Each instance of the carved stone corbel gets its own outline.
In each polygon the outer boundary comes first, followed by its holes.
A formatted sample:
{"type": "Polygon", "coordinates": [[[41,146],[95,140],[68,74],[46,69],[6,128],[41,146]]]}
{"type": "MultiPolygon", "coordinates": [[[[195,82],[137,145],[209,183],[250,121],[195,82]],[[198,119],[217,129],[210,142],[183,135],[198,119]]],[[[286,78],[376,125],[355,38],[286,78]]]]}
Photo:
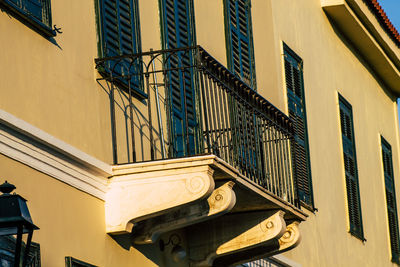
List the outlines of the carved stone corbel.
{"type": "MultiPolygon", "coordinates": [[[[227,258],[228,259],[234,258],[236,262],[242,257],[249,257],[248,253],[256,250],[260,247],[264,248],[272,245],[271,250],[276,250],[278,246],[278,241],[283,235],[286,229],[286,225],[283,211],[274,211],[272,212],[257,212],[241,214],[235,214],[223,216],[211,221],[196,225],[189,229],[190,234],[188,234],[191,266],[212,266],[215,260],[227,258]],[[235,259],[238,254],[239,258],[235,259]]],[[[222,261],[220,266],[227,266],[222,261]]],[[[261,254],[261,252],[256,253],[261,254]]]]}
{"type": "Polygon", "coordinates": [[[297,221],[290,224],[286,227],[286,230],[282,237],[279,240],[279,249],[268,255],[266,256],[268,257],[273,255],[282,253],[294,248],[299,244],[301,240],[301,236],[299,228],[299,221],[298,223],[297,221]]]}
{"type": "Polygon", "coordinates": [[[212,194],[205,200],[198,201],[173,210],[165,214],[146,220],[136,223],[133,229],[133,243],[140,244],[154,243],[160,234],[204,221],[209,220],[227,213],[233,208],[236,202],[236,197],[232,188],[234,184],[233,182],[228,182],[214,190],[212,194]]]}
{"type": "Polygon", "coordinates": [[[197,201],[208,198],[213,191],[215,186],[213,176],[213,169],[207,165],[175,169],[149,171],[145,173],[141,172],[135,173],[129,173],[129,169],[126,170],[126,174],[120,174],[110,179],[109,190],[106,195],[105,211],[106,215],[106,232],[112,234],[118,234],[131,233],[134,223],[164,214],[175,208],[197,201]]]}

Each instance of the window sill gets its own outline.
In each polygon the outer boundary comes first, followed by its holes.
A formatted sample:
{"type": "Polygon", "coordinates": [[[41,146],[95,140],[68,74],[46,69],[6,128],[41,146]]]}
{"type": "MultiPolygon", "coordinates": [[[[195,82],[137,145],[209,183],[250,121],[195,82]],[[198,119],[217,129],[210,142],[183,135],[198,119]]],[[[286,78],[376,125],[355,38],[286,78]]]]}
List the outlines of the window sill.
{"type": "Polygon", "coordinates": [[[319,210],[313,206],[315,205],[311,205],[300,200],[300,206],[313,213],[317,212],[319,210]]]}
{"type": "Polygon", "coordinates": [[[22,10],[18,7],[4,0],[0,0],[0,9],[9,13],[26,25],[46,38],[48,38],[55,37],[57,33],[49,26],[40,21],[28,13],[22,10]]]}
{"type": "Polygon", "coordinates": [[[366,240],[363,234],[359,235],[361,234],[354,232],[350,230],[349,232],[351,235],[352,236],[358,239],[364,243],[368,240],[367,239],[366,240]]]}

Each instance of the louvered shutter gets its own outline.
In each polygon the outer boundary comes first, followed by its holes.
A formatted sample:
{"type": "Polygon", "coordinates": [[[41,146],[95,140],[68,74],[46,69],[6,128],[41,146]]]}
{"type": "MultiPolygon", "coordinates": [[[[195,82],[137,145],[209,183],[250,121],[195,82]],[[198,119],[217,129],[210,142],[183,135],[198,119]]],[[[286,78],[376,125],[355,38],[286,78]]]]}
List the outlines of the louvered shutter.
{"type": "MultiPolygon", "coordinates": [[[[171,108],[171,123],[170,128],[172,139],[171,153],[176,157],[192,155],[197,152],[196,142],[197,128],[195,105],[195,94],[192,68],[193,64],[192,51],[187,50],[178,53],[168,58],[167,69],[181,69],[169,71],[167,76],[168,80],[167,84],[168,88],[171,108]]],[[[192,11],[192,2],[188,0],[162,0],[164,47],[170,49],[190,47],[194,45],[194,27],[191,19],[193,16],[192,11]]]]}
{"type": "MultiPolygon", "coordinates": [[[[137,0],[100,0],[100,4],[102,36],[103,56],[108,57],[140,53],[140,34],[138,28],[137,5],[137,0]]],[[[105,71],[107,74],[117,79],[121,84],[128,86],[130,85],[133,90],[140,92],[140,81],[141,65],[138,61],[133,63],[128,59],[121,60],[116,60],[108,61],[105,71]],[[128,84],[129,77],[126,75],[131,75],[130,84],[128,84]]]]}
{"type": "Polygon", "coordinates": [[[234,167],[240,169],[243,174],[252,179],[258,178],[266,173],[263,165],[258,162],[264,156],[264,152],[262,149],[262,145],[259,141],[257,130],[259,126],[256,116],[249,111],[248,107],[244,106],[240,101],[232,101],[230,105],[229,104],[230,113],[235,115],[231,117],[231,124],[236,130],[235,135],[232,136],[234,155],[238,155],[235,159],[234,167]]]}
{"type": "MultiPolygon", "coordinates": [[[[254,64],[251,35],[250,0],[225,0],[225,15],[227,23],[226,33],[227,37],[228,65],[231,71],[252,88],[255,89],[254,64]]],[[[237,119],[231,122],[239,130],[235,136],[237,145],[236,152],[239,160],[235,163],[237,168],[241,169],[244,174],[251,178],[256,177],[259,173],[263,171],[261,166],[256,161],[263,156],[260,149],[260,145],[256,143],[256,118],[251,116],[237,101],[234,106],[229,107],[237,119]]]]}
{"type": "Polygon", "coordinates": [[[339,97],[340,115],[343,150],[344,165],[345,169],[346,188],[347,194],[348,208],[350,227],[350,232],[355,236],[361,239],[364,239],[362,223],[362,219],[360,197],[358,180],[358,176],[354,137],[352,109],[349,103],[341,97],[339,97]]]}
{"type": "Polygon", "coordinates": [[[391,147],[387,141],[383,137],[381,138],[382,148],[382,158],[383,164],[386,194],[387,207],[389,228],[390,240],[392,257],[392,261],[400,264],[400,253],[399,230],[396,200],[394,182],[394,178],[392,162],[392,156],[391,147]]]}
{"type": "Polygon", "coordinates": [[[25,14],[31,18],[40,22],[51,28],[52,27],[51,23],[51,19],[50,0],[3,0],[4,2],[12,5],[24,12],[24,14],[25,14]]]}
{"type": "Polygon", "coordinates": [[[228,28],[227,32],[228,38],[228,45],[229,49],[228,64],[231,70],[252,88],[255,89],[255,82],[254,63],[252,38],[251,29],[250,0],[226,0],[225,7],[228,24],[228,28]]]}
{"type": "Polygon", "coordinates": [[[300,59],[294,57],[289,51],[285,51],[285,57],[284,61],[286,85],[287,89],[289,117],[292,119],[294,127],[294,141],[291,146],[292,155],[295,155],[294,162],[294,175],[297,181],[299,200],[307,206],[313,208],[313,197],[309,155],[306,116],[305,104],[303,84],[303,76],[300,59]]]}
{"type": "Polygon", "coordinates": [[[21,1],[23,0],[4,0],[7,2],[13,3],[15,5],[20,8],[22,8],[22,4],[21,1]]]}
{"type": "Polygon", "coordinates": [[[32,16],[40,21],[42,21],[42,11],[43,9],[42,0],[24,0],[25,2],[25,11],[32,16]]]}

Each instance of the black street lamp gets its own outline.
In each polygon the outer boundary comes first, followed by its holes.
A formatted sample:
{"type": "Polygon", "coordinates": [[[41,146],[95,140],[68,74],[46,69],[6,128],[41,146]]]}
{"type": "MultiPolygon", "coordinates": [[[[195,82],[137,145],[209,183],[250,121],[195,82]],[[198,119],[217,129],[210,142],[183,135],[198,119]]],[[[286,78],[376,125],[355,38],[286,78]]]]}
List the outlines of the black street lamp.
{"type": "Polygon", "coordinates": [[[23,258],[22,261],[22,266],[25,267],[27,261],[33,233],[33,231],[39,229],[38,227],[33,224],[25,199],[15,193],[11,194],[11,193],[16,187],[6,181],[6,182],[0,185],[0,192],[2,193],[0,196],[0,236],[16,236],[16,242],[14,263],[14,267],[20,267],[21,257],[21,251],[23,246],[22,241],[23,234],[27,234],[27,240],[23,258]]]}

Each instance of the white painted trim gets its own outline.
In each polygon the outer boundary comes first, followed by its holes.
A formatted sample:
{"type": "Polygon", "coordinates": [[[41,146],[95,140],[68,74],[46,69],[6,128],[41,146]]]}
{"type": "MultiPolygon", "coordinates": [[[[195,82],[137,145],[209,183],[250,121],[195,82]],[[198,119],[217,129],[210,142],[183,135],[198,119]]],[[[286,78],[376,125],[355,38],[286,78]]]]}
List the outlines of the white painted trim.
{"type": "Polygon", "coordinates": [[[91,156],[60,140],[36,127],[24,121],[5,111],[0,109],[0,123],[8,126],[16,131],[32,138],[43,144],[48,146],[69,157],[74,159],[75,161],[80,162],[87,166],[88,168],[93,170],[93,171],[101,173],[106,176],[112,176],[111,165],[103,162],[91,156]]]}
{"type": "Polygon", "coordinates": [[[111,174],[111,166],[92,157],[58,139],[2,110],[0,110],[0,123],[7,126],[17,133],[34,141],[26,141],[9,131],[0,128],[0,153],[59,180],[100,199],[104,200],[107,187],[108,178],[111,174]],[[61,157],[51,151],[60,153],[61,157]]]}

